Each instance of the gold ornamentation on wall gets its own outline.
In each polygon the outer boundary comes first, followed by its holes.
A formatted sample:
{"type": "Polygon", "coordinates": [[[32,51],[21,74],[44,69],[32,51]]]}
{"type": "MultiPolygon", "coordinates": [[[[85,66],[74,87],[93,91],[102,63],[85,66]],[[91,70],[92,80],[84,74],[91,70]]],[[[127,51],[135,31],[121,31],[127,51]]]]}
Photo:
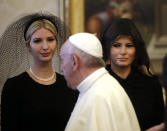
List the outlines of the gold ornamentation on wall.
{"type": "Polygon", "coordinates": [[[83,32],[84,30],[84,0],[69,0],[69,24],[71,31],[72,35],[73,34],[80,32],[83,32]]]}

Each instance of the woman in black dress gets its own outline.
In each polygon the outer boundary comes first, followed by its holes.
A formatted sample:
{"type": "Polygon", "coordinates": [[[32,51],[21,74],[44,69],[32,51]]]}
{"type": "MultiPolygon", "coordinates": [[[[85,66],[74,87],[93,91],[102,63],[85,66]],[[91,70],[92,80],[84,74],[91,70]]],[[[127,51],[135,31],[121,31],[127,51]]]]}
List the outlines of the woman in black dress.
{"type": "Polygon", "coordinates": [[[164,103],[163,99],[162,88],[159,81],[157,76],[153,75],[153,74],[150,70],[150,63],[148,55],[146,49],[145,44],[138,30],[132,21],[128,19],[115,19],[109,24],[104,33],[102,38],[102,42],[104,51],[104,56],[105,60],[109,63],[106,67],[110,74],[116,78],[120,83],[127,93],[131,100],[137,115],[140,126],[143,131],[148,129],[148,131],[154,128],[154,129],[159,127],[159,124],[163,123],[164,111],[164,103]]]}
{"type": "Polygon", "coordinates": [[[57,48],[59,48],[61,43],[59,42],[63,42],[64,37],[62,32],[65,27],[60,19],[55,16],[51,14],[38,13],[34,13],[23,17],[17,20],[15,23],[23,23],[19,25],[23,25],[24,32],[16,37],[22,37],[25,41],[26,46],[28,49],[32,57],[32,62],[29,69],[19,75],[12,78],[7,79],[4,85],[1,98],[1,123],[2,131],[39,131],[43,130],[48,131],[63,131],[66,125],[72,111],[77,98],[78,93],[73,91],[67,87],[66,82],[63,76],[59,73],[55,73],[54,69],[52,65],[52,60],[57,48]]]}

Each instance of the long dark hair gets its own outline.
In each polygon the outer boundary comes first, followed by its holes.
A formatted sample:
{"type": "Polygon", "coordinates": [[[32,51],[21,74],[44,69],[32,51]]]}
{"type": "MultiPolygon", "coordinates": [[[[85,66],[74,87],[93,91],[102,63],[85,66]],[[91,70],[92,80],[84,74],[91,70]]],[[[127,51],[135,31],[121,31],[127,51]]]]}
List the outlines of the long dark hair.
{"type": "Polygon", "coordinates": [[[110,50],[111,44],[115,41],[117,37],[122,35],[126,36],[130,36],[132,39],[132,40],[134,43],[136,51],[134,63],[133,61],[132,65],[137,67],[140,68],[144,65],[145,65],[149,74],[151,74],[149,70],[150,66],[150,62],[148,54],[146,50],[145,42],[144,41],[139,31],[132,20],[124,18],[118,18],[113,20],[106,26],[106,27],[104,31],[102,36],[101,41],[103,48],[104,58],[105,60],[109,59],[110,55],[110,50]]]}

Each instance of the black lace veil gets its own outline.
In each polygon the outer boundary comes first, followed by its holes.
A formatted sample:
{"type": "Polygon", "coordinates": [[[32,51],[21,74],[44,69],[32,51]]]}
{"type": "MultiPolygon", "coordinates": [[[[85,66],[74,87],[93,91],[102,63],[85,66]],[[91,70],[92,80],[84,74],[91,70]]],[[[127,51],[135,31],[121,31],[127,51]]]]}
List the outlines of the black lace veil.
{"type": "Polygon", "coordinates": [[[15,21],[8,26],[0,38],[0,90],[2,90],[2,88],[6,80],[11,77],[15,76],[23,72],[27,69],[28,69],[31,63],[32,59],[26,47],[24,36],[24,33],[27,27],[30,24],[34,21],[38,19],[44,18],[49,20],[56,26],[58,34],[58,41],[57,50],[54,56],[53,61],[53,66],[56,72],[60,73],[60,64],[59,51],[61,46],[65,40],[66,40],[70,33],[67,27],[63,21],[60,18],[53,15],[47,12],[43,13],[39,12],[35,13],[29,14],[25,14],[20,17],[15,21]]]}

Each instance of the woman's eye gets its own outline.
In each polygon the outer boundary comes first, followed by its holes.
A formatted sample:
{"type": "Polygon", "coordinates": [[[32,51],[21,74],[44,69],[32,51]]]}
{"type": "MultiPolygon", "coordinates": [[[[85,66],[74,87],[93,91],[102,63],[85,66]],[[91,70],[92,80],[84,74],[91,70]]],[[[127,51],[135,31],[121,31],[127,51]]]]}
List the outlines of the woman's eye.
{"type": "Polygon", "coordinates": [[[55,38],[48,38],[48,41],[51,42],[55,40],[55,38]]]}
{"type": "Polygon", "coordinates": [[[129,47],[134,47],[134,44],[127,44],[126,47],[131,48],[129,47]]]}
{"type": "Polygon", "coordinates": [[[113,43],[112,46],[115,47],[120,47],[122,45],[118,43],[113,43]]]}
{"type": "Polygon", "coordinates": [[[33,41],[34,43],[38,43],[41,42],[41,39],[34,39],[33,41]]]}

